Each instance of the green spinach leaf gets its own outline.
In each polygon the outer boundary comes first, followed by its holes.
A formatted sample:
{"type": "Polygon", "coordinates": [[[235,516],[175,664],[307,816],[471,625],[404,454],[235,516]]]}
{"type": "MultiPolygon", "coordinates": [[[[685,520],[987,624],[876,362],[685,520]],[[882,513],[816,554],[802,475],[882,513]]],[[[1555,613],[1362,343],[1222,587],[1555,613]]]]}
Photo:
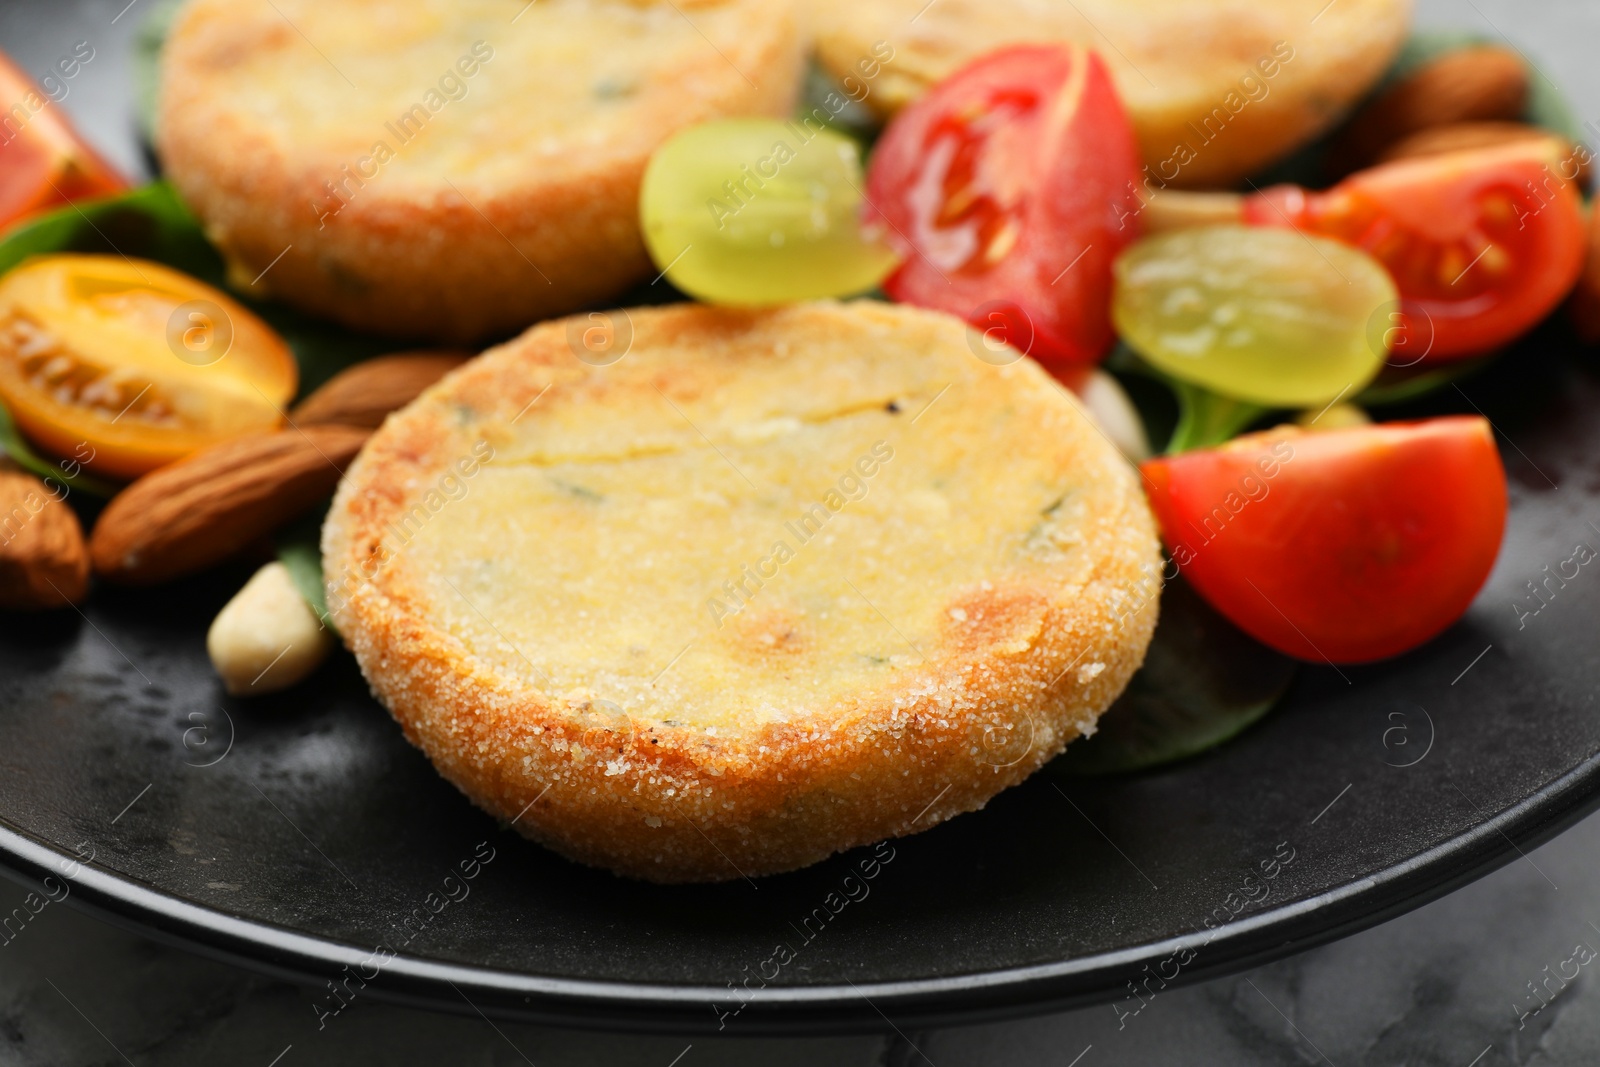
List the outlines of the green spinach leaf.
{"type": "Polygon", "coordinates": [[[1191,757],[1229,740],[1267,714],[1286,692],[1297,670],[1296,662],[1254,641],[1207,604],[1181,577],[1167,583],[1161,596],[1161,616],[1145,662],[1122,695],[1102,716],[1094,736],[1075,742],[1049,766],[1053,772],[1071,775],[1097,775],[1148,769],[1191,757]]]}

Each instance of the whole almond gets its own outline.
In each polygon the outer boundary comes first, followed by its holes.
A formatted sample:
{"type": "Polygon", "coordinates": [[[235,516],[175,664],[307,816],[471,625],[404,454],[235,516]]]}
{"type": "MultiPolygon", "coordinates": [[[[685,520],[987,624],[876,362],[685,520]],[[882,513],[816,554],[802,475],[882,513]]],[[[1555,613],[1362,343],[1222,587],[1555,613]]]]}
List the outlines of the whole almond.
{"type": "Polygon", "coordinates": [[[42,480],[13,467],[0,467],[0,610],[37,610],[64,607],[82,600],[88,589],[89,558],[80,524],[74,511],[54,495],[42,480]]]}
{"type": "Polygon", "coordinates": [[[337,374],[298,404],[290,414],[291,422],[300,426],[335,424],[377,429],[389,413],[406,405],[445,374],[471,357],[470,353],[451,351],[425,351],[393,354],[358,363],[337,374]]]}
{"type": "Polygon", "coordinates": [[[127,585],[150,585],[204,569],[229,557],[328,496],[370,433],[360,428],[330,425],[292,429],[235,439],[211,447],[143,476],[114,498],[99,517],[89,542],[94,571],[108,580],[127,585]]]}
{"type": "Polygon", "coordinates": [[[1528,75],[1525,62],[1515,51],[1495,46],[1476,46],[1450,52],[1424,64],[1369,102],[1355,116],[1329,149],[1330,169],[1342,174],[1371,164],[1390,146],[1421,129],[1464,122],[1520,120],[1525,110],[1528,96],[1528,75]]]}
{"type": "Polygon", "coordinates": [[[1556,156],[1562,161],[1562,173],[1576,180],[1582,189],[1589,185],[1592,156],[1588,150],[1553,131],[1519,122],[1485,121],[1457,123],[1422,129],[1385,148],[1377,162],[1389,162],[1400,159],[1429,157],[1455,152],[1524,142],[1547,141],[1554,146],[1556,156]]]}

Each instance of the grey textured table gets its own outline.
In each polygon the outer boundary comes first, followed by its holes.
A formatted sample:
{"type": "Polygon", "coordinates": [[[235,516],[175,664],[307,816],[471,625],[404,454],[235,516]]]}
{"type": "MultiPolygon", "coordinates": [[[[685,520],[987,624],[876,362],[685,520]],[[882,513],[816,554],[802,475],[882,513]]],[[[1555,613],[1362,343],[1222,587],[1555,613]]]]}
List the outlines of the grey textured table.
{"type": "MultiPolygon", "coordinates": [[[[1364,933],[1239,976],[1157,993],[1136,1016],[1119,1017],[1109,1005],[1025,1021],[945,1031],[901,1032],[886,1024],[884,1036],[804,1040],[768,1040],[625,1036],[491,1023],[475,1016],[445,1016],[368,1002],[354,1003],[337,1025],[306,1039],[315,993],[191,955],[99,923],[64,904],[50,904],[0,951],[0,1065],[128,1064],[424,1064],[622,1064],[661,1067],[743,1063],[966,1067],[972,1065],[1220,1064],[1241,1067],[1305,1063],[1475,1067],[1600,1064],[1600,992],[1586,966],[1600,947],[1600,814],[1464,890],[1364,933]]],[[[6,0],[0,7],[0,47],[36,74],[86,39],[97,53],[70,84],[63,105],[118,165],[135,174],[146,166],[129,145],[127,41],[142,13],[140,0],[62,0],[52,6],[52,27],[68,7],[73,34],[45,28],[35,4],[6,0]]],[[[1420,24],[1471,28],[1525,44],[1540,72],[1561,84],[1585,121],[1600,121],[1600,70],[1591,53],[1600,36],[1600,1],[1420,0],[1420,24]]],[[[0,916],[22,904],[23,890],[0,880],[0,916]]]]}

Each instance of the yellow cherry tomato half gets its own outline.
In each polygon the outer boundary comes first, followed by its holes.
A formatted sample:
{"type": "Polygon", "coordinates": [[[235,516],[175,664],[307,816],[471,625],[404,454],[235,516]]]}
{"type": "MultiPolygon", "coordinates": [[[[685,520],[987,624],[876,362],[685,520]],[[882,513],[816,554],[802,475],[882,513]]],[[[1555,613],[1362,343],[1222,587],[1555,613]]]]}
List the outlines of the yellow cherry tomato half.
{"type": "Polygon", "coordinates": [[[115,256],[62,254],[33,258],[0,278],[0,397],[25,436],[43,450],[77,460],[97,473],[131,479],[218,441],[279,426],[298,385],[298,369],[290,349],[270,327],[225,293],[158,263],[115,256]]]}

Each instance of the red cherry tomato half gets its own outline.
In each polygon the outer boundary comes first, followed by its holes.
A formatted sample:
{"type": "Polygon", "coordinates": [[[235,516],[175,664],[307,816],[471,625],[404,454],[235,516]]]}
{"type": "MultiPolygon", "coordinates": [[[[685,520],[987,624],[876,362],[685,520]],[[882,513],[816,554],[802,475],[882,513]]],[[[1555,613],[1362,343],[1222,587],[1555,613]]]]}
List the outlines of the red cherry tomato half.
{"type": "Polygon", "coordinates": [[[1246,221],[1259,225],[1289,225],[1360,247],[1385,264],[1402,296],[1393,320],[1380,324],[1394,347],[1390,362],[1399,365],[1443,362],[1489,351],[1518,337],[1550,313],[1575,284],[1583,266],[1585,229],[1579,196],[1553,143],[1535,141],[1391,163],[1360,172],[1326,192],[1309,192],[1294,186],[1272,187],[1246,201],[1246,221]]]}
{"type": "Polygon", "coordinates": [[[1505,474],[1486,419],[1449,416],[1417,423],[1395,423],[1310,433],[1287,427],[1241,437],[1219,448],[1154,459],[1142,465],[1149,497],[1174,562],[1208,602],[1257,639],[1288,655],[1315,662],[1360,663],[1397,655],[1430,640],[1464,614],[1492,569],[1501,544],[1508,507],[1505,474]]]}
{"type": "Polygon", "coordinates": [[[906,261],[883,285],[895,300],[951,312],[970,321],[987,335],[1047,362],[1091,362],[1106,354],[1114,337],[1109,316],[1112,261],[1137,234],[1132,215],[1124,205],[1139,175],[1140,158],[1129,121],[1101,60],[1079,45],[1031,45],[1004,48],[970,64],[899,114],[879,139],[867,178],[868,225],[879,225],[906,261]]]}
{"type": "Polygon", "coordinates": [[[0,229],[23,217],[81,199],[125,190],[127,183],[76,134],[59,105],[40,90],[31,79],[0,52],[0,107],[9,107],[0,130],[0,229]]]}

